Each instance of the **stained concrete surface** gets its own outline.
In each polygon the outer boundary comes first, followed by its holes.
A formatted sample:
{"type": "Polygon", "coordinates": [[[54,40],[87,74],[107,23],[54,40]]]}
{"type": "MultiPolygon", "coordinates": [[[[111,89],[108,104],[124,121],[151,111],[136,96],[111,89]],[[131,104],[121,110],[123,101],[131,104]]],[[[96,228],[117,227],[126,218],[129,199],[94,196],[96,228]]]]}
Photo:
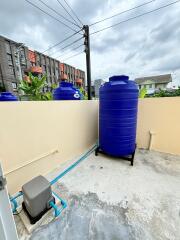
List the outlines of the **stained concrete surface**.
{"type": "MultiPolygon", "coordinates": [[[[96,240],[94,239],[103,240],[142,240],[180,240],[180,157],[153,151],[137,150],[135,158],[135,163],[133,167],[129,166],[129,162],[100,155],[96,157],[92,154],[78,166],[60,180],[54,187],[54,191],[68,201],[68,207],[58,219],[54,219],[49,225],[45,223],[34,232],[31,236],[26,233],[17,215],[16,221],[20,239],[26,239],[37,240],[41,239],[76,240],[96,240]]],[[[68,162],[59,169],[48,175],[47,178],[51,179],[68,166],[72,162],[68,162]]]]}

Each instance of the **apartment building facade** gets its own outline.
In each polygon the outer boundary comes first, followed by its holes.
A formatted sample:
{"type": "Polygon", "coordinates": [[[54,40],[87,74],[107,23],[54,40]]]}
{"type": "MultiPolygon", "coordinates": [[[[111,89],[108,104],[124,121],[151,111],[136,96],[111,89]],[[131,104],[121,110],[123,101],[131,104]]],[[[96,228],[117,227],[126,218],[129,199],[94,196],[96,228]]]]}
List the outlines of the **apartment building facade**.
{"type": "Polygon", "coordinates": [[[46,74],[47,78],[47,85],[43,91],[51,91],[54,84],[58,84],[59,81],[63,80],[71,82],[77,86],[85,86],[85,72],[74,67],[64,63],[62,64],[59,60],[55,59],[37,51],[30,50],[28,47],[21,43],[18,43],[2,36],[0,36],[0,91],[9,91],[18,94],[18,84],[21,79],[26,79],[28,75],[28,72],[30,72],[34,75],[42,75],[46,74]]]}
{"type": "Polygon", "coordinates": [[[72,83],[77,87],[81,87],[85,88],[85,72],[79,69],[77,69],[65,63],[61,63],[60,65],[61,71],[61,79],[64,80],[65,80],[72,83]]]}

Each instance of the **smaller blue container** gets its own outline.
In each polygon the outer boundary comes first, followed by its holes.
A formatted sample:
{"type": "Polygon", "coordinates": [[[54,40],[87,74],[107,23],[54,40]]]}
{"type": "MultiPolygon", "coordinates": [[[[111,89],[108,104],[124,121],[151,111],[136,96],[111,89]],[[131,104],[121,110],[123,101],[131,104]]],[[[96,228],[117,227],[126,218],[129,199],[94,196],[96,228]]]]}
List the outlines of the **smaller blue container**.
{"type": "Polygon", "coordinates": [[[18,101],[18,98],[10,92],[4,92],[0,93],[0,101],[18,101]]]}
{"type": "Polygon", "coordinates": [[[74,87],[72,83],[62,81],[61,83],[60,81],[59,87],[54,90],[53,95],[53,99],[56,100],[80,100],[81,98],[81,96],[79,90],[74,87]]]}

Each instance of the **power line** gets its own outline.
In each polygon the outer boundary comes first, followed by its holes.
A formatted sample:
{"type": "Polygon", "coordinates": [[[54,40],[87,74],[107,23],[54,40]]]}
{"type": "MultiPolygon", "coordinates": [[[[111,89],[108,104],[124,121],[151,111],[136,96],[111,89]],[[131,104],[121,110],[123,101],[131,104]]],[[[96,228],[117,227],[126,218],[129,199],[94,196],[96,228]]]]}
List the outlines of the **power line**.
{"type": "Polygon", "coordinates": [[[59,22],[68,28],[75,32],[76,32],[76,30],[72,28],[68,25],[60,20],[49,13],[45,11],[41,8],[35,4],[29,1],[30,0],[24,0],[34,7],[38,9],[45,14],[49,16],[55,20],[59,22]]]}
{"type": "Polygon", "coordinates": [[[109,26],[101,29],[97,31],[91,33],[91,35],[95,34],[100,32],[111,28],[117,26],[121,24],[135,19],[143,16],[154,12],[167,7],[177,3],[180,2],[180,0],[177,0],[177,1],[169,3],[169,4],[162,6],[150,11],[144,13],[136,16],[134,17],[132,17],[120,22],[109,26]]]}
{"type": "Polygon", "coordinates": [[[75,12],[72,8],[67,1],[68,0],[64,0],[64,1],[68,7],[69,7],[71,11],[80,23],[83,27],[83,24],[81,20],[79,18],[75,12]]]}
{"type": "Polygon", "coordinates": [[[85,52],[83,51],[81,51],[81,52],[71,56],[67,58],[62,60],[62,62],[63,62],[74,57],[79,55],[85,52]]]}
{"type": "Polygon", "coordinates": [[[79,41],[85,37],[83,37],[76,39],[76,40],[62,48],[56,51],[58,52],[63,50],[71,46],[75,43],[79,41]]]}
{"type": "MultiPolygon", "coordinates": [[[[79,45],[76,47],[70,50],[73,51],[74,51],[78,49],[82,46],[84,46],[84,44],[80,44],[82,45],[79,45]]],[[[66,56],[68,53],[64,54],[63,54],[56,57],[57,58],[64,56],[66,56]]]]}
{"type": "Polygon", "coordinates": [[[47,49],[42,52],[43,53],[44,53],[50,50],[55,47],[56,47],[64,42],[68,40],[80,32],[81,30],[78,31],[69,36],[57,43],[53,45],[47,49]]]}
{"type": "Polygon", "coordinates": [[[78,25],[75,23],[71,21],[58,12],[50,6],[41,0],[37,0],[40,2],[44,5],[49,9],[53,11],[54,12],[65,20],[74,25],[80,28],[79,25],[78,25]]]}
{"type": "Polygon", "coordinates": [[[60,1],[61,0],[57,0],[57,1],[66,12],[70,17],[73,21],[74,20],[75,23],[80,27],[78,23],[74,18],[64,6],[60,1]]]}
{"type": "Polygon", "coordinates": [[[112,18],[116,17],[120,15],[136,9],[149,4],[157,0],[151,0],[151,1],[143,3],[143,4],[138,5],[134,7],[123,11],[118,13],[111,16],[95,22],[89,25],[90,26],[92,26],[108,20],[112,18]]]}

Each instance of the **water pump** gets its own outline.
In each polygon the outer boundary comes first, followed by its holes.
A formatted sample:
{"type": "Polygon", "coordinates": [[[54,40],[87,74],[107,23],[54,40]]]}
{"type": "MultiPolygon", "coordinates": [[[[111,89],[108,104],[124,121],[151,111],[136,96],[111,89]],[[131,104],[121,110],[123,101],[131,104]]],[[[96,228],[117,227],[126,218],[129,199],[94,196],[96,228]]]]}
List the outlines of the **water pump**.
{"type": "Polygon", "coordinates": [[[51,207],[50,201],[55,203],[55,200],[52,194],[51,185],[49,181],[44,177],[40,175],[39,175],[23,185],[22,188],[23,197],[23,201],[22,205],[24,210],[28,216],[30,220],[31,224],[33,224],[37,222],[51,207]]]}

